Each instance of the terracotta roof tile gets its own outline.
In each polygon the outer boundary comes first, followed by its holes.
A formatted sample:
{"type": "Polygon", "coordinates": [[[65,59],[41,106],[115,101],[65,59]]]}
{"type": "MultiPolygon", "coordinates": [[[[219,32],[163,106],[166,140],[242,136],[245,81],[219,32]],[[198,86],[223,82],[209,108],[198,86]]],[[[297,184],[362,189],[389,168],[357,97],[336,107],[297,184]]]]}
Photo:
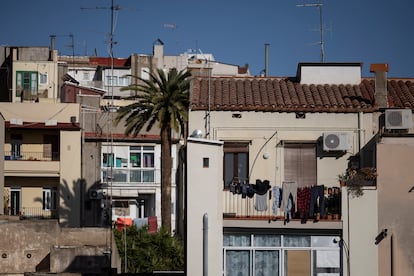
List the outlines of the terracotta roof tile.
{"type": "MultiPolygon", "coordinates": [[[[210,110],[264,111],[279,112],[294,112],[298,111],[315,112],[372,112],[378,109],[375,103],[375,81],[371,79],[363,79],[359,85],[342,84],[338,85],[313,85],[301,84],[290,79],[272,78],[257,78],[253,77],[239,78],[212,77],[209,82],[208,78],[199,77],[192,80],[191,105],[192,110],[206,110],[208,106],[208,93],[210,84],[210,110]]],[[[410,80],[401,80],[389,79],[388,84],[388,99],[390,107],[414,107],[414,82],[410,80]]]]}

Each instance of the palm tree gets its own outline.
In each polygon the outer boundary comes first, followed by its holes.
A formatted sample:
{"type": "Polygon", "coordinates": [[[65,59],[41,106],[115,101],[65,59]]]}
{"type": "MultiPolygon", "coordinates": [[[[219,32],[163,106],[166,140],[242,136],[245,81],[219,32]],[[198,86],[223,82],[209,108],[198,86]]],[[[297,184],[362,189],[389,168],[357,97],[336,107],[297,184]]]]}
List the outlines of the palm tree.
{"type": "Polygon", "coordinates": [[[124,90],[133,90],[137,91],[136,95],[129,98],[137,100],[135,102],[119,109],[116,119],[117,124],[125,117],[125,134],[130,135],[137,136],[143,127],[146,126],[146,131],[150,131],[157,121],[160,129],[161,143],[161,214],[162,226],[171,233],[171,184],[172,162],[171,147],[172,149],[172,130],[181,133],[185,138],[186,132],[186,124],[188,117],[190,77],[192,75],[187,71],[178,71],[175,67],[166,74],[162,69],[158,69],[156,73],[151,72],[149,80],[138,78],[142,83],[131,85],[124,90]]]}

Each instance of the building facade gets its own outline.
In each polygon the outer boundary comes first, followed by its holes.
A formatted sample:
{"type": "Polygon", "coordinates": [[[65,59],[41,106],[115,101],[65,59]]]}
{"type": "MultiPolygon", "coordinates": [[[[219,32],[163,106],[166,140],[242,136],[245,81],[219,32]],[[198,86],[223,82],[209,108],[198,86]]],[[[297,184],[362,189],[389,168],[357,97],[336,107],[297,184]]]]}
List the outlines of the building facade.
{"type": "MultiPolygon", "coordinates": [[[[194,78],[192,85],[189,130],[203,139],[223,142],[223,165],[215,173],[223,178],[196,184],[194,179],[189,176],[187,186],[209,185],[220,189],[221,207],[215,211],[222,213],[213,227],[220,227],[222,244],[208,240],[208,250],[221,255],[221,266],[214,264],[208,266],[212,274],[237,275],[324,275],[378,275],[382,274],[384,251],[375,242],[377,237],[385,228],[381,213],[385,199],[381,199],[379,185],[387,186],[381,179],[382,172],[378,166],[378,179],[363,184],[363,195],[355,197],[350,186],[340,186],[338,177],[349,169],[376,168],[380,151],[375,151],[376,137],[384,127],[385,110],[398,108],[397,112],[408,113],[407,120],[412,122],[411,110],[400,104],[401,98],[399,92],[413,87],[412,82],[387,80],[384,75],[388,69],[385,65],[375,67],[376,79],[362,79],[360,75],[362,64],[354,63],[304,63],[298,65],[298,75],[293,78],[224,78],[204,77],[194,78]]],[[[189,204],[186,215],[208,208],[195,204],[197,194],[187,194],[189,204]]],[[[192,238],[187,238],[187,256],[200,253],[200,239],[193,243],[192,238]]],[[[195,268],[188,264],[186,273],[200,274],[201,267],[195,268]]],[[[197,163],[192,163],[187,165],[189,174],[197,163]]],[[[406,249],[399,244],[399,254],[406,249]]],[[[404,131],[412,132],[412,127],[405,127],[404,131]]],[[[409,258],[403,257],[401,261],[409,263],[409,258]]],[[[197,228],[200,234],[200,217],[197,228]]],[[[188,223],[187,230],[193,227],[188,223]]],[[[401,190],[409,188],[406,184],[401,190]]]]}

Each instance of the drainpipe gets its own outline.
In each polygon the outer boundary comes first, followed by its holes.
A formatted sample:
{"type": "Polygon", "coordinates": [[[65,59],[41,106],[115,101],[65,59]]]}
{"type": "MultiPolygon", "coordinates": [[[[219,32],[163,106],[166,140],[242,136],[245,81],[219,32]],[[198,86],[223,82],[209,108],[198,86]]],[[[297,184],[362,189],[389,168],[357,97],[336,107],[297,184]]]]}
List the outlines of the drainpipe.
{"type": "Polygon", "coordinates": [[[203,216],[203,276],[208,276],[208,215],[206,212],[203,216]]]}

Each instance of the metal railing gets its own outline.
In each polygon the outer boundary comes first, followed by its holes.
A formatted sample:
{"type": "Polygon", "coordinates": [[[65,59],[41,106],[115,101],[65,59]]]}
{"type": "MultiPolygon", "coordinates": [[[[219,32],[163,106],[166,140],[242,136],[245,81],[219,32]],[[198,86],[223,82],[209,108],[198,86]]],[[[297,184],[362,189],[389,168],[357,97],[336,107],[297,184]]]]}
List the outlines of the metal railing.
{"type": "Polygon", "coordinates": [[[158,181],[160,171],[159,169],[151,168],[112,168],[112,174],[111,172],[111,168],[102,168],[102,182],[107,182],[111,181],[115,183],[126,183],[159,184],[158,181]]]}
{"type": "Polygon", "coordinates": [[[57,219],[58,217],[58,209],[54,209],[44,210],[43,208],[39,207],[23,207],[19,210],[13,210],[15,209],[9,207],[5,209],[5,214],[11,216],[19,216],[21,220],[22,219],[57,219]]]}
{"type": "Polygon", "coordinates": [[[16,160],[37,161],[58,161],[60,160],[60,156],[59,152],[51,152],[47,153],[43,152],[30,152],[22,151],[18,153],[10,151],[5,151],[4,156],[5,156],[5,160],[16,160]]]}

